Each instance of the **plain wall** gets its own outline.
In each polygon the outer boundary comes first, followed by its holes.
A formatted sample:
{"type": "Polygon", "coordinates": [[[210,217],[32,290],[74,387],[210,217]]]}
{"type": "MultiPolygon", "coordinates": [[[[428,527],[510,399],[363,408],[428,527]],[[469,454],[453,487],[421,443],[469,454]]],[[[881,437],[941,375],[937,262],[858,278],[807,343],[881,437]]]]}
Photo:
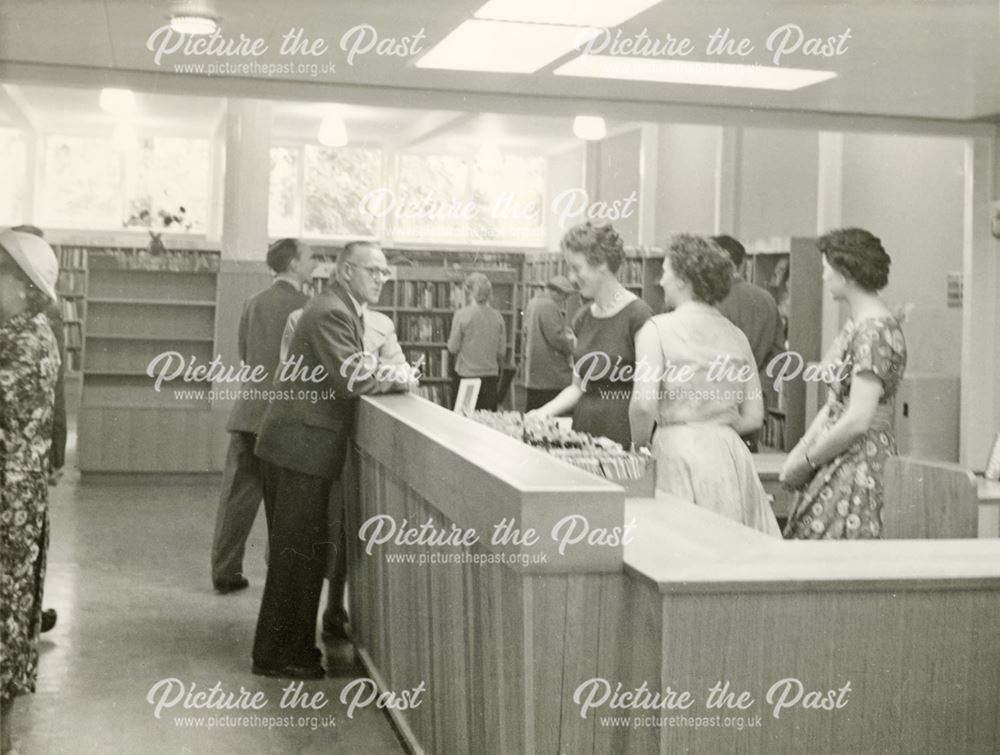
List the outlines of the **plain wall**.
{"type": "Polygon", "coordinates": [[[738,236],[746,242],[772,237],[815,236],[817,217],[819,141],[818,132],[786,129],[761,129],[747,128],[742,130],[737,181],[738,223],[738,236]]]}
{"type": "Polygon", "coordinates": [[[963,270],[964,140],[958,139],[866,134],[845,134],[843,148],[843,173],[842,226],[861,226],[878,236],[892,259],[889,285],[882,294],[889,305],[914,304],[904,327],[908,349],[908,373],[960,374],[961,367],[962,309],[947,307],[947,273],[963,270]]]}

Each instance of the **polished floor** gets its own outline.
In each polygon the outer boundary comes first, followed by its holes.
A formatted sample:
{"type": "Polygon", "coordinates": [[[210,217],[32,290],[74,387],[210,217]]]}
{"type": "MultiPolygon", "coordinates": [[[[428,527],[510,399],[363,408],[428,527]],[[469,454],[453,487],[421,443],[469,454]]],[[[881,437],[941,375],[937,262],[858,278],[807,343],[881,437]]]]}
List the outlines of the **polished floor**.
{"type": "Polygon", "coordinates": [[[43,636],[37,694],[18,698],[13,717],[15,750],[21,755],[148,754],[198,755],[270,753],[321,753],[380,754],[403,752],[383,712],[371,707],[355,710],[351,719],[339,696],[351,675],[303,684],[305,694],[325,693],[326,703],[313,699],[315,710],[300,704],[282,708],[282,694],[290,681],[255,677],[250,672],[250,651],[263,582],[265,536],[262,511],[250,540],[246,568],[252,586],[243,592],[219,597],[211,588],[208,563],[218,484],[81,484],[71,468],[52,492],[52,535],[44,603],[59,612],[57,627],[43,636]],[[208,691],[217,683],[235,699],[242,691],[265,694],[258,710],[185,709],[183,693],[208,691]],[[157,718],[155,701],[164,703],[157,718]],[[155,684],[165,683],[148,699],[155,684]]]}

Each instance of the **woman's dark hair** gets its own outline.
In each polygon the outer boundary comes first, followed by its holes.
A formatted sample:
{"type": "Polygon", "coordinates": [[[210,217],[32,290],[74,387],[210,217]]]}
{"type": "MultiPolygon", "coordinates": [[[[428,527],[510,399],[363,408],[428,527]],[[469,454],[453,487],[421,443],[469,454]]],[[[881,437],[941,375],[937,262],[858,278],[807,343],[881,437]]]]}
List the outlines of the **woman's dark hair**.
{"type": "Polygon", "coordinates": [[[561,241],[561,249],[565,252],[579,253],[584,255],[587,262],[591,267],[598,267],[604,262],[612,274],[617,273],[625,257],[623,240],[611,224],[596,225],[589,221],[568,229],[561,241]]]}
{"type": "Polygon", "coordinates": [[[674,274],[691,285],[694,296],[697,300],[713,305],[725,298],[730,292],[735,267],[727,252],[723,251],[718,245],[709,239],[689,234],[679,234],[669,241],[666,257],[674,274]]]}
{"type": "Polygon", "coordinates": [[[53,304],[52,300],[33,283],[24,271],[4,248],[0,245],[0,270],[22,282],[25,286],[27,311],[33,316],[44,311],[53,304]]]}
{"type": "Polygon", "coordinates": [[[858,228],[845,228],[828,232],[818,240],[817,247],[831,266],[838,272],[854,281],[858,286],[870,292],[880,291],[887,285],[891,259],[884,249],[880,240],[868,231],[858,228]]]}
{"type": "Polygon", "coordinates": [[[283,238],[275,242],[268,248],[266,258],[267,264],[274,272],[279,274],[287,271],[290,264],[298,255],[298,240],[294,238],[283,238]]]}

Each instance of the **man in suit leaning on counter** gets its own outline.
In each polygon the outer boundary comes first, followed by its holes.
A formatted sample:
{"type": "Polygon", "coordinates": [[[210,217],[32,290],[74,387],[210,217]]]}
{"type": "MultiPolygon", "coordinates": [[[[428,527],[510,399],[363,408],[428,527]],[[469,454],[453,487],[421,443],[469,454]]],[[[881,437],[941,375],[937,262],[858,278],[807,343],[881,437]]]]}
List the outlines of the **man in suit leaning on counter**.
{"type": "MultiPolygon", "coordinates": [[[[331,488],[328,518],[330,545],[328,553],[327,577],[330,581],[327,603],[322,622],[322,635],[324,640],[329,641],[349,639],[349,619],[344,604],[347,576],[346,553],[346,532],[343,519],[344,496],[348,494],[339,483],[331,488]]],[[[362,318],[364,325],[363,340],[366,353],[373,355],[379,365],[399,366],[406,364],[406,357],[399,343],[392,318],[371,308],[364,302],[362,318]]],[[[288,316],[281,342],[281,357],[283,362],[287,357],[293,336],[303,310],[299,308],[288,316]]]]}
{"type": "Polygon", "coordinates": [[[353,368],[364,349],[363,305],[377,302],[389,273],[383,251],[371,242],[352,242],[344,247],[337,262],[337,281],[305,306],[289,347],[288,361],[296,366],[296,379],[275,381],[276,390],[285,394],[274,398],[265,414],[254,450],[260,459],[269,538],[270,560],[253,648],[254,674],[316,680],[324,676],[320,650],[315,645],[316,618],[326,563],[328,502],[333,483],[340,478],[354,424],[358,397],[408,389],[414,384],[409,366],[395,371],[388,379],[378,374],[358,374],[353,368]],[[322,379],[314,380],[318,370],[322,379]]]}
{"type": "MultiPolygon", "coordinates": [[[[257,432],[269,402],[253,384],[245,385],[233,408],[226,427],[230,437],[214,533],[211,562],[214,589],[223,594],[246,588],[249,583],[242,572],[245,544],[253,525],[262,496],[259,464],[253,452],[257,432]]],[[[275,377],[279,363],[279,350],[284,326],[289,313],[303,306],[308,298],[301,290],[303,285],[310,282],[315,264],[310,246],[295,239],[285,238],[274,242],[267,251],[266,262],[277,276],[269,287],[244,302],[238,330],[238,348],[240,359],[248,365],[264,367],[268,383],[275,377]]]]}

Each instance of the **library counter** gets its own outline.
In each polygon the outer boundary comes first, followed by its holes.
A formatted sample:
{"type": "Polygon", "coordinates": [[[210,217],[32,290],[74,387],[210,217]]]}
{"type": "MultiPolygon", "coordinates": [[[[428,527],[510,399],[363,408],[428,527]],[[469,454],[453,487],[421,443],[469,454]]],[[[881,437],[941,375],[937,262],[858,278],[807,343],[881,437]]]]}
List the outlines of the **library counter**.
{"type": "Polygon", "coordinates": [[[350,475],[356,486],[348,508],[349,529],[364,536],[349,543],[352,618],[357,646],[373,678],[390,691],[425,687],[422,705],[390,713],[416,752],[576,753],[767,752],[1000,752],[1000,542],[993,540],[800,543],[772,539],[671,496],[626,500],[623,489],[414,396],[363,399],[350,475]]]}

